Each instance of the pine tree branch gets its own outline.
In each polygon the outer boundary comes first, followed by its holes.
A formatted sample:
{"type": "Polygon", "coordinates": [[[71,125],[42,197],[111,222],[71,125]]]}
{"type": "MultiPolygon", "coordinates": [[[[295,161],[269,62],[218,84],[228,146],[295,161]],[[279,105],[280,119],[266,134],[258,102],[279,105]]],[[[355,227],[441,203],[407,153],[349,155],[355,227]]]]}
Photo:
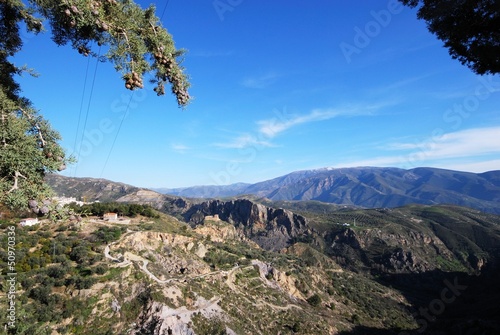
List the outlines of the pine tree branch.
{"type": "MultiPolygon", "coordinates": [[[[2,111],[1,115],[2,125],[5,126],[6,121],[6,117],[4,112],[2,111]]],[[[3,135],[2,140],[3,147],[6,147],[7,146],[7,142],[5,136],[4,137],[3,135]]]]}
{"type": "Polygon", "coordinates": [[[34,121],[32,116],[21,108],[18,109],[26,116],[26,117],[31,123],[33,127],[34,127],[37,129],[37,133],[41,142],[41,146],[42,148],[46,146],[46,143],[43,137],[41,128],[40,128],[39,124],[35,121],[34,121]]]}
{"type": "Polygon", "coordinates": [[[26,177],[19,172],[20,171],[15,171],[14,176],[14,183],[12,187],[7,193],[8,194],[15,190],[19,189],[18,182],[18,178],[21,177],[25,179],[27,179],[27,177],[26,177]]]}
{"type": "Polygon", "coordinates": [[[152,28],[152,29],[154,33],[156,37],[157,35],[156,28],[154,24],[150,21],[148,21],[152,28]]]}

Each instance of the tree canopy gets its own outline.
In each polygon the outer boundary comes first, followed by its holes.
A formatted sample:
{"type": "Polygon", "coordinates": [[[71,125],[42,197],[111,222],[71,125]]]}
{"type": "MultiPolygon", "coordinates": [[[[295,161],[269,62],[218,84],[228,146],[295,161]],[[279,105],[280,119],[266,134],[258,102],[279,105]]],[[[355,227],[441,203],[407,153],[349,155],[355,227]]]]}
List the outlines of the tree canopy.
{"type": "Polygon", "coordinates": [[[165,95],[165,85],[169,84],[180,108],[186,106],[191,99],[188,92],[189,82],[181,65],[183,50],[176,49],[172,37],[161,24],[160,20],[155,14],[154,5],[144,10],[131,0],[0,0],[0,74],[3,78],[0,82],[0,203],[18,209],[30,207],[35,212],[45,212],[51,191],[44,181],[44,177],[47,173],[64,170],[67,164],[73,161],[73,157],[67,157],[59,144],[60,136],[38,112],[28,98],[21,96],[21,87],[16,81],[16,76],[31,71],[24,67],[17,67],[12,58],[22,49],[23,43],[20,33],[21,28],[25,27],[29,32],[37,34],[45,30],[44,24],[48,23],[54,42],[58,45],[70,45],[82,55],[98,57],[100,61],[110,61],[118,72],[122,73],[125,87],[130,90],[140,89],[144,87],[143,78],[146,73],[153,74],[156,95],[165,95]],[[101,46],[107,47],[105,56],[99,56],[93,49],[101,46]]]}
{"type": "Polygon", "coordinates": [[[403,4],[413,8],[418,7],[417,17],[426,21],[428,29],[440,39],[449,50],[451,57],[458,60],[464,65],[468,66],[472,71],[480,75],[500,73],[500,5],[497,0],[400,0],[403,4]]]}

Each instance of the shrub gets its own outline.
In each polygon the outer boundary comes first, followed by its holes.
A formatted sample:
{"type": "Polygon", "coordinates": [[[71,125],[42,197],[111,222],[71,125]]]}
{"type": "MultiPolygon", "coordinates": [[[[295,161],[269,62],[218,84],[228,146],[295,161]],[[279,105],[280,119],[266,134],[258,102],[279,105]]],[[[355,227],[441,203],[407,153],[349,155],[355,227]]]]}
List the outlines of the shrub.
{"type": "Polygon", "coordinates": [[[51,266],[47,268],[46,272],[48,276],[52,278],[59,279],[64,277],[68,271],[68,269],[63,266],[59,265],[54,265],[56,266],[51,266]]]}
{"type": "Polygon", "coordinates": [[[96,283],[97,279],[92,277],[77,277],[75,281],[75,288],[80,290],[83,289],[88,289],[90,288],[96,283]]]}
{"type": "Polygon", "coordinates": [[[41,303],[46,305],[49,304],[50,300],[51,291],[51,287],[47,286],[39,286],[31,289],[28,296],[33,299],[38,301],[41,303]]]}
{"type": "Polygon", "coordinates": [[[321,303],[321,297],[317,294],[315,294],[313,295],[307,299],[307,301],[311,306],[316,307],[320,305],[321,303]]]}
{"type": "Polygon", "coordinates": [[[97,240],[97,242],[105,243],[107,244],[113,241],[115,241],[119,239],[124,231],[126,231],[127,230],[119,227],[100,227],[94,234],[97,240]]]}
{"type": "Polygon", "coordinates": [[[80,264],[82,264],[89,261],[89,251],[87,247],[83,245],[78,245],[71,250],[70,255],[71,260],[75,261],[80,264]]]}
{"type": "Polygon", "coordinates": [[[96,266],[94,270],[96,274],[101,275],[105,274],[107,272],[108,268],[108,266],[104,264],[100,264],[96,266]]]}

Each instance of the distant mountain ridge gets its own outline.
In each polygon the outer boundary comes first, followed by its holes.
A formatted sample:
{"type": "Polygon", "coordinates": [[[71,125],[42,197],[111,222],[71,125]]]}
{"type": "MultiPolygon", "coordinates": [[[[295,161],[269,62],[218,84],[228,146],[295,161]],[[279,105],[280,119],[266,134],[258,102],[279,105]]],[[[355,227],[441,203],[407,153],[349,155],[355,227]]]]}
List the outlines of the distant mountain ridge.
{"type": "Polygon", "coordinates": [[[181,196],[191,198],[212,198],[233,196],[241,193],[241,191],[252,185],[247,183],[236,183],[229,185],[220,185],[198,186],[179,188],[151,188],[155,191],[164,194],[168,194],[177,196],[181,196]]]}
{"type": "Polygon", "coordinates": [[[491,171],[483,173],[474,173],[423,167],[406,170],[397,168],[358,167],[354,168],[322,169],[298,171],[273,179],[253,184],[235,184],[224,186],[204,186],[165,190],[156,189],[161,192],[179,196],[198,198],[216,198],[249,194],[274,200],[315,200],[330,203],[363,207],[368,208],[397,207],[413,203],[430,205],[439,204],[453,204],[475,208],[487,212],[500,213],[500,171],[491,171]]]}

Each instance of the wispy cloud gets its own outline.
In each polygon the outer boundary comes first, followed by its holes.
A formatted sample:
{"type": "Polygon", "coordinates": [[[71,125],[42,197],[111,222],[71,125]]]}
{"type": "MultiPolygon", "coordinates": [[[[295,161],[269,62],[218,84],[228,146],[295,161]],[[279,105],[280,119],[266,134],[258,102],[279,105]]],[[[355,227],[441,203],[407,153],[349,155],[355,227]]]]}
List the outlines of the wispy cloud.
{"type": "Polygon", "coordinates": [[[382,156],[378,157],[370,158],[359,160],[344,161],[334,164],[330,166],[334,168],[353,167],[371,166],[386,167],[397,166],[401,165],[402,161],[402,156],[382,156]]]}
{"type": "Polygon", "coordinates": [[[257,121],[258,131],[269,138],[272,138],[278,135],[278,134],[298,125],[327,120],[342,116],[353,116],[372,115],[385,106],[393,105],[395,102],[385,102],[381,103],[369,104],[363,105],[351,106],[340,108],[314,109],[307,114],[297,115],[287,115],[277,118],[277,117],[269,119],[257,121]]]}
{"type": "Polygon", "coordinates": [[[247,77],[240,83],[244,86],[248,88],[257,89],[261,89],[265,88],[269,86],[276,81],[277,78],[279,78],[279,75],[273,72],[272,72],[256,77],[247,77]]]}
{"type": "Polygon", "coordinates": [[[269,138],[272,138],[276,136],[280,133],[285,131],[288,129],[301,124],[314,122],[318,121],[327,120],[339,116],[342,112],[338,110],[334,109],[328,109],[324,110],[320,109],[316,109],[307,114],[292,116],[288,118],[282,119],[273,118],[265,120],[261,120],[257,122],[258,127],[258,132],[261,133],[269,138]]]}
{"type": "Polygon", "coordinates": [[[445,164],[440,167],[450,169],[461,171],[467,171],[479,173],[496,170],[500,170],[500,159],[494,159],[492,160],[488,160],[473,162],[453,162],[449,164],[445,164]]]}
{"type": "Polygon", "coordinates": [[[182,144],[172,144],[170,148],[176,152],[180,153],[184,153],[190,149],[191,148],[187,146],[182,144]]]}
{"type": "Polygon", "coordinates": [[[424,79],[432,76],[436,74],[434,73],[428,73],[426,74],[420,74],[422,75],[407,78],[382,86],[376,88],[371,90],[372,95],[373,94],[380,94],[392,91],[397,91],[404,87],[409,86],[414,83],[418,82],[424,79]]]}
{"type": "Polygon", "coordinates": [[[376,157],[360,160],[339,163],[334,167],[359,166],[400,166],[405,167],[428,166],[436,166],[467,171],[484,171],[498,169],[500,168],[500,160],[491,157],[500,155],[500,147],[497,142],[500,137],[500,126],[495,127],[474,128],[445,134],[439,137],[435,137],[431,138],[427,141],[413,142],[393,142],[386,145],[383,149],[398,152],[397,154],[385,155],[382,154],[376,157]]]}
{"type": "Polygon", "coordinates": [[[441,100],[454,100],[473,96],[482,100],[490,96],[491,94],[500,92],[500,82],[496,81],[494,76],[483,76],[478,79],[477,83],[472,83],[465,81],[459,81],[451,85],[443,86],[438,89],[432,91],[432,97],[441,100]]]}
{"type": "Polygon", "coordinates": [[[486,128],[474,128],[445,134],[439,137],[435,137],[423,142],[415,143],[405,142],[397,143],[391,143],[386,147],[392,150],[421,151],[427,159],[434,158],[448,158],[473,156],[496,153],[500,153],[500,146],[497,144],[500,137],[500,127],[488,127],[486,128]]]}
{"type": "Polygon", "coordinates": [[[247,132],[223,143],[214,143],[213,146],[224,148],[232,148],[239,149],[252,146],[265,147],[276,147],[277,145],[273,144],[271,140],[282,133],[294,127],[305,124],[323,121],[339,117],[350,117],[376,114],[382,108],[396,104],[394,101],[387,101],[378,103],[359,105],[354,105],[341,108],[337,108],[315,109],[306,114],[293,114],[289,113],[285,110],[275,112],[275,116],[271,118],[257,121],[256,124],[257,128],[254,133],[247,132]]]}
{"type": "Polygon", "coordinates": [[[264,139],[260,139],[256,136],[249,134],[243,134],[225,143],[215,143],[214,146],[222,148],[227,148],[240,149],[251,146],[269,147],[273,147],[274,145],[264,139]]]}

